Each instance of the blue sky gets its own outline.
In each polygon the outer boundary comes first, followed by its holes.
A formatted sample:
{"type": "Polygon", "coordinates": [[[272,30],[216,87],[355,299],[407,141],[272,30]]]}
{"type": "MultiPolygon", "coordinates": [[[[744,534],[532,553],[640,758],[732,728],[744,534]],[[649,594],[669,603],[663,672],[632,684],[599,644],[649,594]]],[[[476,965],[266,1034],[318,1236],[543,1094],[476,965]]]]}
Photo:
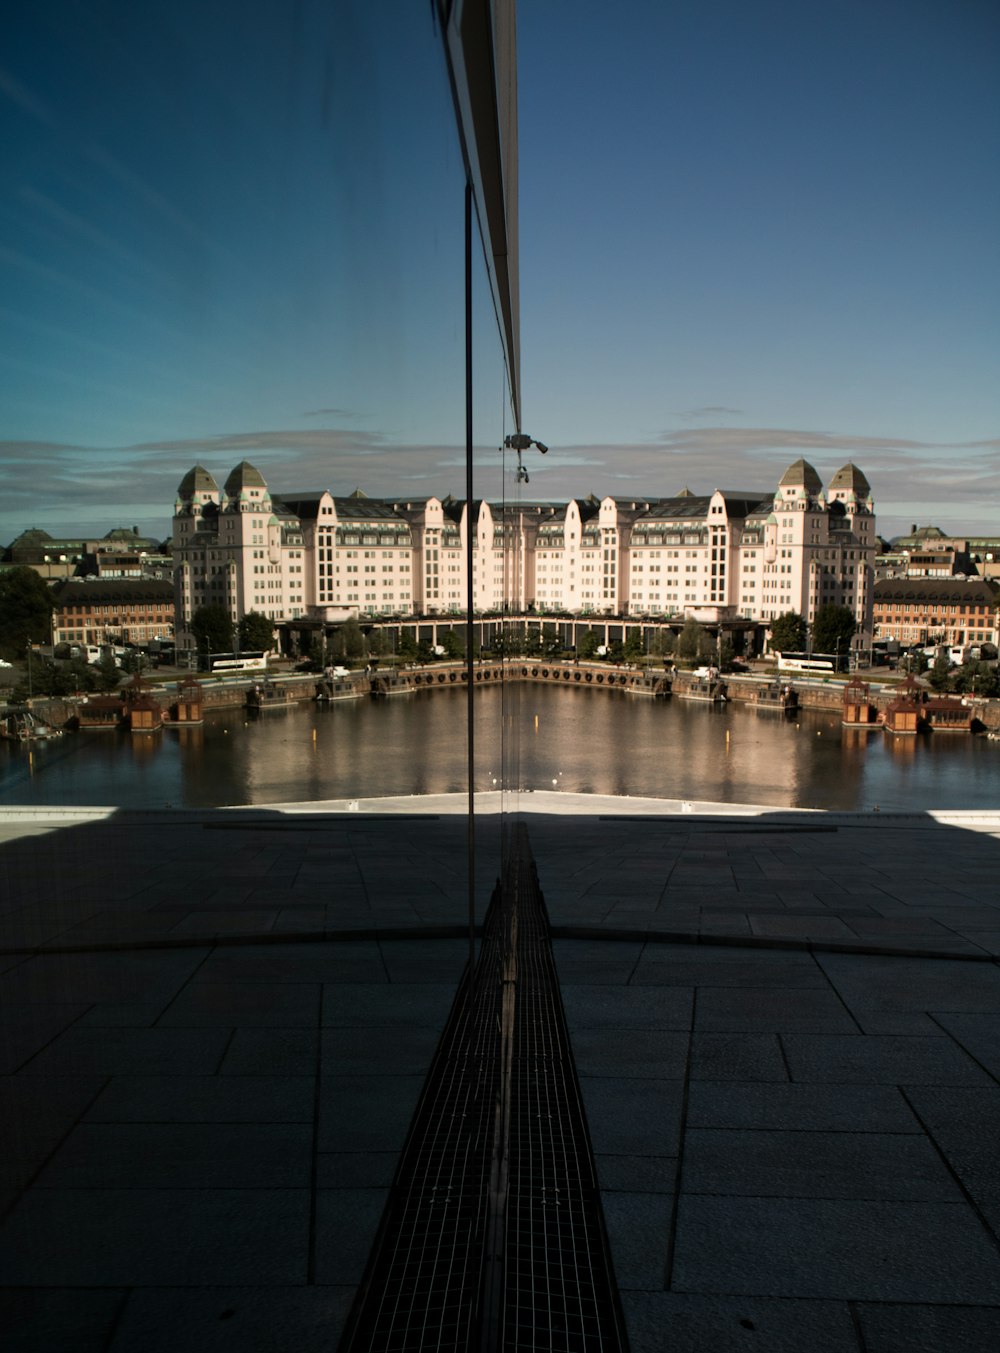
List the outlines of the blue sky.
{"type": "Polygon", "coordinates": [[[581,473],[598,464],[629,492],[666,476],[669,488],[757,485],[802,453],[825,475],[850,458],[866,469],[881,519],[896,528],[931,519],[950,529],[1000,529],[1000,12],[995,3],[884,3],[634,3],[618,7],[584,0],[574,5],[520,6],[522,276],[525,413],[544,440],[553,440],[581,473]]]}
{"type": "MultiPolygon", "coordinates": [[[[772,487],[787,464],[804,453],[825,477],[850,458],[869,476],[883,532],[930,520],[951,530],[1000,530],[1000,8],[985,0],[756,4],[522,0],[519,6],[523,404],[526,428],[553,448],[531,465],[533,496],[772,487]]],[[[424,4],[126,4],[26,6],[9,21],[0,71],[0,542],[35,524],[57,534],[129,524],[165,532],[178,479],[197,460],[222,476],[244,455],[259,465],[275,489],[462,494],[461,172],[437,42],[424,4]]],[[[502,380],[485,297],[477,304],[478,423],[485,493],[498,491],[496,447],[504,433],[502,380]]]]}

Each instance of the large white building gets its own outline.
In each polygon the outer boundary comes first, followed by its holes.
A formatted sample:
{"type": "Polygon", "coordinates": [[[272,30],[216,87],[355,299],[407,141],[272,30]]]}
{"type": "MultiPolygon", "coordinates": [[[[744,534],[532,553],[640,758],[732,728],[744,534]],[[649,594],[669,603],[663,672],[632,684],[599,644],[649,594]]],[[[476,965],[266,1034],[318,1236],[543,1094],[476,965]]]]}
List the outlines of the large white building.
{"type": "MultiPolygon", "coordinates": [[[[691,615],[709,624],[746,618],[763,623],[791,610],[811,621],[822,604],[837,603],[853,609],[861,638],[871,638],[875,521],[869,482],[853,463],[840,468],[825,489],[812,465],[800,459],[787,469],[774,493],[718,490],[705,496],[683,491],[664,499],[612,497],[502,506],[474,500],[473,589],[475,610],[631,616],[691,615]]],[[[192,614],[203,604],[221,604],[235,620],[252,609],[278,621],[335,621],[351,614],[366,616],[459,614],[465,610],[467,503],[447,497],[393,500],[319,493],[274,495],[256,467],[242,461],[220,489],[211,474],[197,466],[184,477],[178,490],[173,526],[178,643],[185,646],[192,614]]]]}

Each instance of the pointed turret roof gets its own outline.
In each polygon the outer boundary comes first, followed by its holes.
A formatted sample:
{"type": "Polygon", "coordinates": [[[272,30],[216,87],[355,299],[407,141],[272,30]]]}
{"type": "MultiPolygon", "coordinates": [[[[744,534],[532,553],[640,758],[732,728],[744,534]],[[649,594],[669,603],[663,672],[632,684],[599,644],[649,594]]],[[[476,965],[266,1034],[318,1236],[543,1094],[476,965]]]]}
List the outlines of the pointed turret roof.
{"type": "Polygon", "coordinates": [[[811,494],[819,494],[822,490],[822,483],[816,470],[805,458],[800,458],[787,469],[781,479],[779,487],[783,488],[796,487],[801,487],[811,494]]]}
{"type": "Polygon", "coordinates": [[[867,497],[870,493],[870,486],[865,474],[852,462],[848,462],[845,466],[841,467],[832,478],[829,487],[831,491],[838,490],[850,490],[860,497],[867,497]]]}
{"type": "Polygon", "coordinates": [[[178,495],[182,498],[190,498],[197,492],[218,492],[218,485],[213,476],[202,465],[195,465],[183,478],[178,489],[178,495]]]}
{"type": "Polygon", "coordinates": [[[266,490],[267,485],[260,471],[248,461],[244,460],[239,463],[231,472],[226,481],[224,488],[227,496],[236,497],[244,490],[248,488],[261,488],[266,490]]]}

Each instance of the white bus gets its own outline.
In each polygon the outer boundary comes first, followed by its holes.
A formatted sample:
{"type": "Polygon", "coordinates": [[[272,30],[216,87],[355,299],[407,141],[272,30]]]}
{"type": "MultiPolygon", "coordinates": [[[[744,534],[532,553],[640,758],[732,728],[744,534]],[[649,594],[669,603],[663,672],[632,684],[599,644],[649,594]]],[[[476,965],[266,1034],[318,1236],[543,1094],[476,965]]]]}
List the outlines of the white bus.
{"type": "Polygon", "coordinates": [[[235,655],[231,653],[209,655],[207,662],[208,670],[214,673],[238,673],[248,671],[263,671],[267,669],[268,654],[263,652],[242,652],[235,655]]]}
{"type": "Polygon", "coordinates": [[[810,675],[832,675],[838,671],[838,659],[836,655],[799,653],[778,653],[778,673],[796,673],[810,675]]]}

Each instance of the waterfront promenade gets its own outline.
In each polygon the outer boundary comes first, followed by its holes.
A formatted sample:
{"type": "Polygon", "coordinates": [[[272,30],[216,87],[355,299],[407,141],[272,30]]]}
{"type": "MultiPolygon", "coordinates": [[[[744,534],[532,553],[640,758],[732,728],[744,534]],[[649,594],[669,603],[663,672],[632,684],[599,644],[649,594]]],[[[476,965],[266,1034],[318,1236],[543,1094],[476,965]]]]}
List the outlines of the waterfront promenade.
{"type": "MultiPolygon", "coordinates": [[[[537,792],[519,799],[544,893],[621,1300],[633,1350],[817,1349],[858,1353],[996,1350],[1000,1328],[1000,812],[898,815],[809,813],[537,792]]],[[[205,812],[0,811],[0,1019],[4,1033],[4,1177],[0,1185],[0,1341],[6,1351],[328,1349],[335,1347],[376,1232],[400,1148],[467,954],[464,795],[205,812]]],[[[478,909],[481,917],[495,878],[500,797],[480,795],[478,909]]]]}

